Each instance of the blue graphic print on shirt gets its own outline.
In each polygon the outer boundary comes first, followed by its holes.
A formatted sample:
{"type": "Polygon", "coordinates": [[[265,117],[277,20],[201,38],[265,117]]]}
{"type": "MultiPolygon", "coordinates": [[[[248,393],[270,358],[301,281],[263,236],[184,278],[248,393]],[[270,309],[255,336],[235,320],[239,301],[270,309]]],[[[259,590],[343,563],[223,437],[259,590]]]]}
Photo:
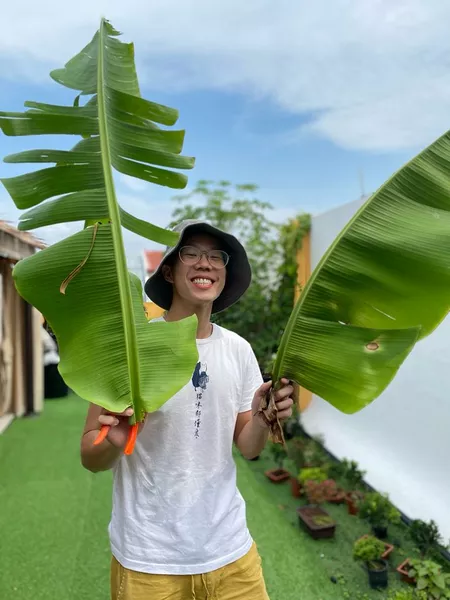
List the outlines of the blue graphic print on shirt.
{"type": "Polygon", "coordinates": [[[194,426],[194,437],[199,439],[200,435],[199,431],[200,429],[201,421],[203,392],[207,389],[207,385],[209,381],[209,378],[207,374],[207,367],[206,362],[203,366],[199,361],[195,368],[192,378],[192,382],[193,386],[196,391],[195,415],[194,426]]]}

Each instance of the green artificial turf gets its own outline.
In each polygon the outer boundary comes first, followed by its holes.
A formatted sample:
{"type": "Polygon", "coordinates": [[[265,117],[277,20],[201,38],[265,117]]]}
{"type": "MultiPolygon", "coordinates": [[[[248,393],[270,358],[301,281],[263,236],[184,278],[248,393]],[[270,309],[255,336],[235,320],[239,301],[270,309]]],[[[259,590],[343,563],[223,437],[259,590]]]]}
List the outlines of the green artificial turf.
{"type": "MultiPolygon", "coordinates": [[[[46,401],[44,413],[41,417],[15,421],[0,439],[0,598],[7,600],[109,600],[109,548],[107,532],[111,502],[111,477],[109,473],[92,475],[81,467],[79,461],[79,441],[87,404],[76,397],[46,401]]],[[[289,484],[272,485],[264,475],[264,470],[272,465],[267,455],[255,462],[249,462],[237,456],[239,487],[246,501],[249,526],[262,556],[266,580],[271,600],[297,600],[384,599],[387,593],[369,591],[366,573],[352,559],[352,542],[368,530],[358,518],[348,516],[344,506],[326,506],[339,523],[335,540],[313,541],[298,527],[295,509],[299,501],[291,497],[289,484]],[[338,584],[331,583],[330,576],[340,579],[338,584]]],[[[392,528],[391,538],[404,538],[402,529],[392,528]]],[[[399,585],[397,575],[390,573],[391,588],[399,585]]],[[[403,555],[397,551],[391,565],[400,564],[403,555]]]]}

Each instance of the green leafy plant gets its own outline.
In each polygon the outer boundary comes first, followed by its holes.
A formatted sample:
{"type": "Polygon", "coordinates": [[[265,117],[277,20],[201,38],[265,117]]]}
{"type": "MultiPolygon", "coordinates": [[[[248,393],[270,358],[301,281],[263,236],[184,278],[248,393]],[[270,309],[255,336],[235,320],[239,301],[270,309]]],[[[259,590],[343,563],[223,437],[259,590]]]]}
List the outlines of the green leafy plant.
{"type": "Polygon", "coordinates": [[[305,464],[309,466],[319,466],[324,465],[328,458],[323,448],[324,439],[323,436],[318,435],[306,441],[304,451],[304,456],[305,464]]]}
{"type": "Polygon", "coordinates": [[[175,110],[147,101],[141,97],[135,66],[133,45],[120,42],[118,32],[103,18],[99,29],[85,48],[62,68],[50,73],[54,81],[79,92],[72,107],[26,101],[27,112],[0,112],[0,128],[6,136],[63,134],[79,136],[79,141],[69,150],[36,149],[5,157],[7,163],[48,163],[52,166],[1,180],[18,209],[30,209],[20,216],[19,229],[25,230],[72,221],[84,221],[85,227],[78,233],[19,263],[13,271],[18,293],[42,313],[56,336],[60,351],[60,372],[67,383],[78,395],[111,411],[122,411],[131,405],[134,409],[128,451],[132,451],[132,439],[145,413],[154,411],[184,386],[191,376],[198,357],[195,339],[197,321],[195,317],[172,323],[159,322],[149,325],[144,315],[142,290],[138,278],[128,272],[122,236],[122,227],[159,243],[173,245],[179,239],[177,234],[136,218],[118,204],[112,170],[150,182],[174,188],[186,187],[186,176],[172,169],[191,169],[195,159],[180,155],[185,132],[160,128],[175,124],[178,114],[175,110]]]}
{"type": "Polygon", "coordinates": [[[294,438],[289,444],[288,450],[288,454],[291,460],[295,463],[297,473],[304,466],[305,462],[304,452],[305,448],[305,441],[299,438],[294,438]]]}
{"type": "Polygon", "coordinates": [[[425,560],[420,560],[410,559],[411,568],[408,574],[410,577],[416,580],[416,589],[426,594],[427,599],[436,600],[450,598],[450,574],[443,573],[442,567],[433,561],[425,560]]]}
{"type": "Polygon", "coordinates": [[[385,550],[385,545],[375,537],[371,536],[367,536],[356,541],[353,548],[353,556],[355,560],[363,562],[371,566],[375,566],[375,563],[381,560],[381,556],[385,550]]]}
{"type": "Polygon", "coordinates": [[[398,523],[400,520],[400,513],[391,503],[388,496],[377,492],[376,492],[366,494],[359,507],[359,516],[363,519],[367,520],[373,527],[381,527],[386,526],[390,523],[398,523]]]}
{"type": "Polygon", "coordinates": [[[450,133],[446,133],[409,162],[377,190],[343,229],[318,264],[302,292],[282,336],[273,370],[273,380],[278,383],[283,376],[290,379],[321,397],[343,412],[352,413],[362,409],[379,396],[391,381],[415,344],[433,331],[448,313],[448,299],[450,292],[450,148],[450,133]]]}
{"type": "Polygon", "coordinates": [[[428,600],[425,592],[418,591],[412,588],[407,588],[403,589],[390,593],[388,600],[428,600]]]}
{"type": "Polygon", "coordinates": [[[421,520],[415,520],[411,522],[409,530],[409,535],[411,539],[420,552],[422,558],[426,557],[433,546],[437,546],[443,542],[442,536],[440,534],[437,524],[432,520],[428,523],[421,520]]]}
{"type": "Polygon", "coordinates": [[[290,459],[291,458],[286,458],[283,462],[283,468],[286,469],[294,478],[297,471],[297,466],[294,460],[290,459]]]}
{"type": "Polygon", "coordinates": [[[312,520],[315,525],[320,526],[333,525],[334,521],[330,515],[316,515],[312,517],[312,520]]]}
{"type": "Polygon", "coordinates": [[[359,469],[357,461],[349,460],[344,458],[341,462],[341,467],[342,469],[340,475],[345,481],[346,485],[353,490],[358,488],[362,484],[364,479],[365,471],[359,469]]]}
{"type": "Polygon", "coordinates": [[[322,468],[318,467],[314,467],[310,468],[306,468],[302,469],[298,477],[299,481],[303,484],[308,481],[318,482],[322,482],[327,479],[327,475],[326,471],[322,468]]]}
{"type": "Polygon", "coordinates": [[[269,449],[273,459],[276,464],[278,469],[282,469],[284,461],[288,458],[287,452],[284,446],[274,443],[270,443],[269,449]]]}

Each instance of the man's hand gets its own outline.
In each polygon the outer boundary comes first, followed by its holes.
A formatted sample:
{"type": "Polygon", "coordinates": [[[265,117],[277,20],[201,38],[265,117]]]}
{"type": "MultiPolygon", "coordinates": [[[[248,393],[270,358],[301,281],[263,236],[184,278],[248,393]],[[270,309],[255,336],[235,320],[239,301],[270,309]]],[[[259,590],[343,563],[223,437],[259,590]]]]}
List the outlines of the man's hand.
{"type": "MultiPolygon", "coordinates": [[[[107,435],[107,440],[114,446],[121,449],[125,447],[128,438],[130,425],[129,424],[129,418],[133,413],[133,408],[129,408],[121,413],[112,413],[102,409],[101,413],[98,417],[98,422],[100,426],[107,425],[110,427],[109,431],[107,435]]],[[[139,426],[138,433],[142,430],[145,419],[139,426]]]]}
{"type": "MultiPolygon", "coordinates": [[[[280,421],[284,421],[292,416],[292,410],[293,400],[291,397],[294,391],[294,389],[287,379],[283,378],[281,380],[281,387],[275,392],[274,397],[278,412],[278,417],[280,421]]],[[[273,385],[271,380],[262,384],[255,393],[252,405],[252,411],[253,417],[258,423],[262,427],[267,429],[267,425],[258,411],[261,401],[273,385]]]]}

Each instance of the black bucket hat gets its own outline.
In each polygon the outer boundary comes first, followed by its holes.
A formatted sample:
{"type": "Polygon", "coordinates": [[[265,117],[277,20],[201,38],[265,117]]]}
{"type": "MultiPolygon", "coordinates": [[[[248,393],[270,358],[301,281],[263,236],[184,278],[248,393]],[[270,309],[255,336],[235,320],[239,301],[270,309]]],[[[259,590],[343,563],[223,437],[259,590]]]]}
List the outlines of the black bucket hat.
{"type": "Polygon", "coordinates": [[[212,313],[218,313],[232,305],[245,293],[251,282],[251,268],[245,249],[235,236],[225,232],[205,221],[197,220],[184,220],[172,229],[180,234],[179,240],[175,247],[167,247],[162,260],[158,268],[146,282],[144,288],[147,295],[153,303],[168,311],[171,305],[173,292],[171,283],[167,282],[162,273],[162,267],[167,261],[169,257],[176,254],[188,236],[195,234],[208,234],[220,241],[223,250],[229,252],[230,258],[226,268],[227,273],[225,285],[221,295],[213,302],[212,313]]]}

